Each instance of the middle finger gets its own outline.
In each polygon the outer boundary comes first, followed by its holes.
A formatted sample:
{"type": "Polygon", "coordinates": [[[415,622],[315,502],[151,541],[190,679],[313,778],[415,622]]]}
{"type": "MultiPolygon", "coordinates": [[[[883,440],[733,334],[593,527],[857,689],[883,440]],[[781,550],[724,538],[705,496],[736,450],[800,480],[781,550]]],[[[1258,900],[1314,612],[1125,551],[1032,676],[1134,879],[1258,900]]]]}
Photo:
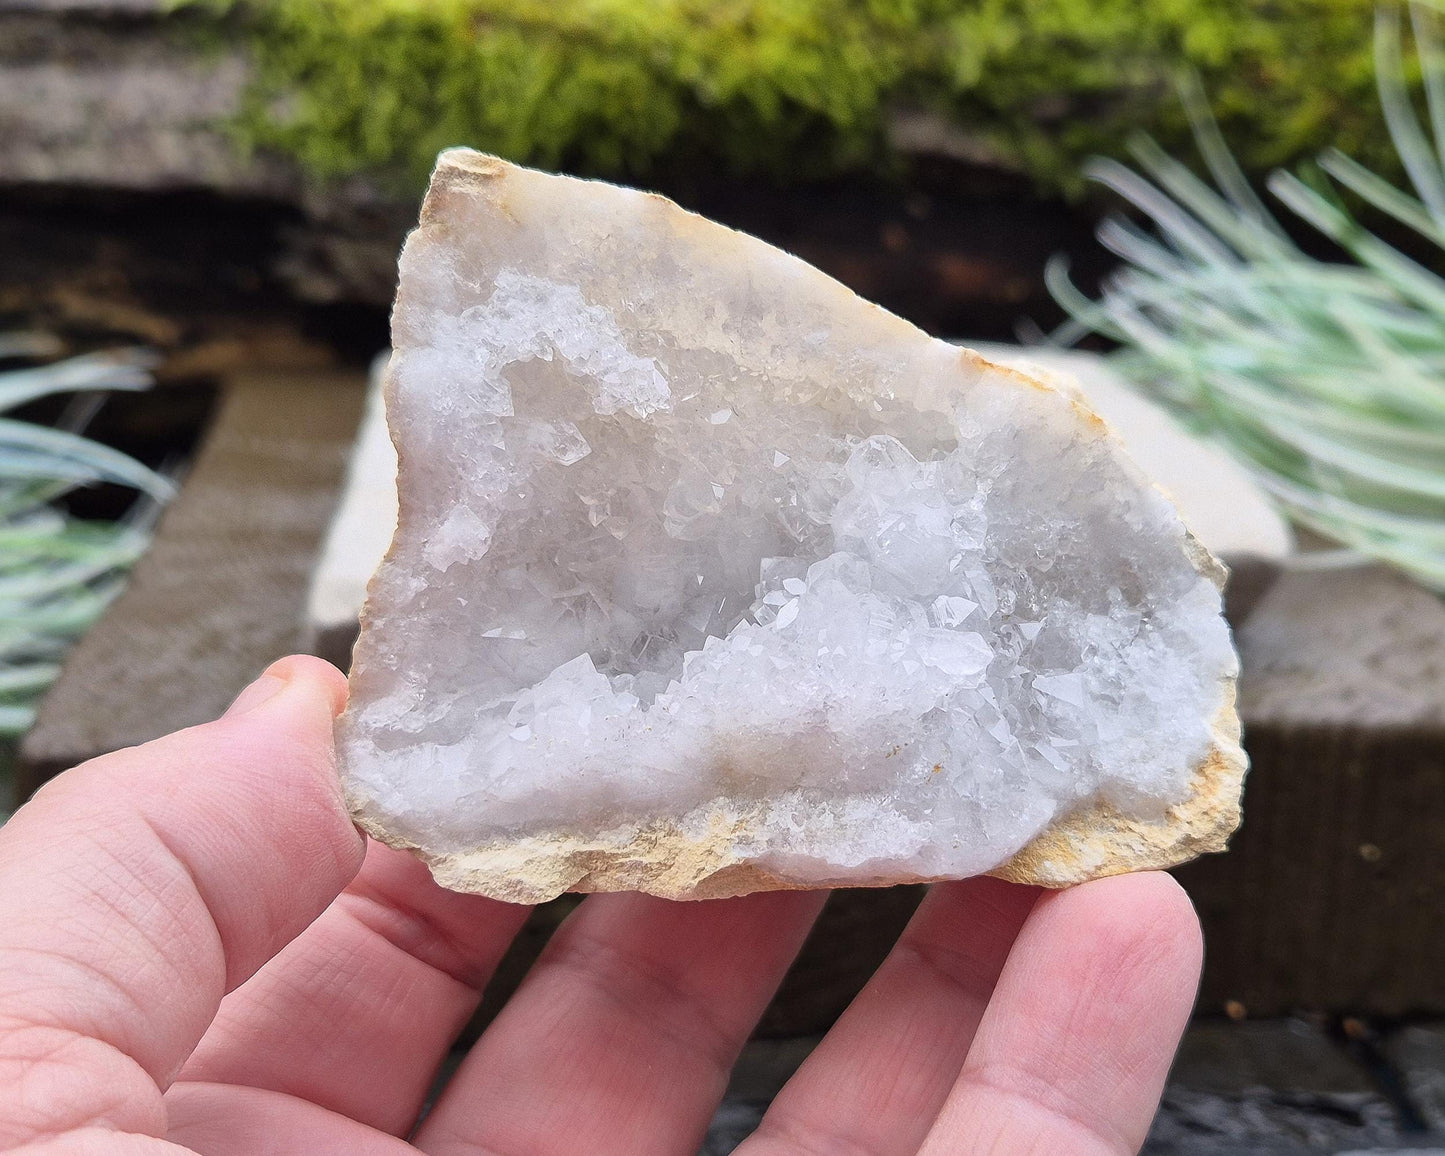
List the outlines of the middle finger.
{"type": "Polygon", "coordinates": [[[826,896],[821,892],[771,892],[724,900],[673,902],[631,893],[589,897],[559,931],[525,982],[478,1043],[421,1127],[414,1143],[424,1152],[445,1156],[527,1151],[535,1156],[674,1156],[697,1151],[740,1049],[798,951],[826,896]]]}

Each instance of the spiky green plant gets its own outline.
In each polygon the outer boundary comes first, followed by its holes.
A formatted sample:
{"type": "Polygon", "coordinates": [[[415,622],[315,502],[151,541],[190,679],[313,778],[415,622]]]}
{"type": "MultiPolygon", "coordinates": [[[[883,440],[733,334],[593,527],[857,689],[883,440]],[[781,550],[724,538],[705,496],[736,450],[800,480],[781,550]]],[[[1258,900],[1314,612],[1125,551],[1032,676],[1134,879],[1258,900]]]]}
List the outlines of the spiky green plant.
{"type": "Polygon", "coordinates": [[[1097,303],[1080,294],[1059,263],[1050,268],[1051,289],[1076,320],[1069,337],[1091,329],[1123,343],[1116,362],[1129,378],[1223,441],[1249,468],[1292,518],[1362,552],[1393,563],[1428,584],[1445,590],[1445,278],[1445,118],[1445,45],[1438,11],[1418,4],[1409,8],[1428,110],[1429,136],[1408,95],[1400,9],[1382,6],[1377,15],[1375,50],[1378,89],[1390,136],[1417,195],[1403,191],[1337,150],[1298,174],[1276,171],[1267,189],[1297,218],[1341,247],[1354,263],[1320,261],[1301,251],[1251,188],[1226,147],[1195,83],[1181,85],[1212,186],[1144,137],[1131,146],[1142,174],[1115,161],[1095,161],[1088,175],[1115,190],[1153,222],[1152,232],[1118,216],[1102,224],[1099,239],[1126,263],[1107,280],[1097,303]],[[1430,268],[1406,255],[1360,224],[1341,191],[1398,222],[1428,244],[1430,268]]]}
{"type": "MultiPolygon", "coordinates": [[[[87,438],[62,424],[56,428],[0,416],[0,738],[17,736],[31,723],[39,697],[59,673],[59,660],[76,637],[95,620],[118,589],[126,571],[147,545],[150,515],[171,492],[171,482],[126,455],[87,438]],[[75,487],[102,482],[119,483],[141,494],[129,517],[115,524],[73,518],[56,503],[75,487]]],[[[39,398],[64,393],[145,389],[151,382],[145,357],[132,351],[116,354],[97,354],[0,373],[0,415],[39,398]]],[[[45,352],[47,342],[29,335],[0,336],[0,357],[27,356],[45,352]]]]}

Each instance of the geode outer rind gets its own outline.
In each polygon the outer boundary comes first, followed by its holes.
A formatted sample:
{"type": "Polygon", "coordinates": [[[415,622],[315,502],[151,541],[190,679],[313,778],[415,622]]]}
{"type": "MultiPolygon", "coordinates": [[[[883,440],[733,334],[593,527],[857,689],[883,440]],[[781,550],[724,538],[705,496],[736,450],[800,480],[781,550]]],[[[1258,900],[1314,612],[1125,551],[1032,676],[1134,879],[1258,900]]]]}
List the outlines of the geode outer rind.
{"type": "MultiPolygon", "coordinates": [[[[574,817],[549,823],[548,806],[566,808],[566,791],[536,799],[537,814],[471,840],[464,824],[440,819],[441,810],[411,812],[408,800],[413,785],[394,789],[386,759],[433,759],[442,776],[464,773],[471,763],[446,763],[435,752],[443,745],[451,751],[468,739],[465,723],[537,692],[546,680],[518,693],[514,689],[501,705],[467,703],[460,725],[434,704],[457,690],[451,685],[429,685],[406,667],[410,632],[461,630],[467,597],[457,597],[464,607],[442,611],[421,599],[418,590],[453,587],[470,592],[467,567],[484,574],[495,520],[486,502],[510,502],[512,491],[452,494],[450,508],[425,492],[438,465],[434,448],[419,431],[426,423],[410,415],[416,410],[417,381],[431,391],[430,380],[405,360],[414,349],[434,359],[438,338],[419,338],[435,316],[449,316],[458,300],[482,302],[482,322],[514,319],[517,307],[490,305],[515,281],[526,303],[546,309],[551,282],[541,281],[543,296],[509,269],[473,259],[466,272],[461,267],[469,247],[505,244],[513,232],[532,246],[522,260],[544,261],[550,244],[570,243],[569,232],[606,238],[612,209],[619,212],[618,230],[637,226],[638,267],[679,277],[684,287],[705,292],[710,271],[721,283],[742,268],[749,291],[756,279],[763,310],[771,298],[817,303],[830,314],[829,325],[857,345],[853,363],[836,354],[830,364],[880,377],[878,408],[907,403],[920,411],[962,413],[948,408],[956,398],[1017,390],[1026,416],[1042,422],[1041,429],[1067,426],[1067,457],[1077,457],[1082,480],[1124,487],[1116,497],[1125,504],[1121,525],[1144,524],[1160,517],[1149,501],[1159,501],[1095,414],[1061,389],[931,340],[912,326],[857,298],[824,275],[765,245],[683,211],[658,196],[547,176],[461,149],[442,154],[424,205],[419,228],[409,241],[395,321],[397,355],[388,382],[388,399],[400,460],[400,522],[387,562],[374,578],[353,669],[353,702],[338,728],[343,779],[355,818],[374,838],[415,851],[427,862],[440,884],[515,902],[537,902],[565,891],[639,890],[670,898],[707,898],[743,894],[757,889],[881,885],[943,878],[974,872],[945,867],[929,871],[928,864],[947,860],[947,851],[928,846],[927,839],[890,859],[887,853],[829,865],[826,843],[778,854],[769,848],[778,830],[775,799],[755,786],[731,796],[725,790],[671,811],[665,805],[611,811],[598,803],[595,823],[574,817]],[[557,192],[576,220],[544,220],[556,206],[533,207],[557,192]],[[427,258],[444,266],[440,278],[423,276],[418,263],[427,258]],[[449,746],[422,736],[425,725],[443,729],[449,746]],[[475,268],[494,283],[487,298],[475,268]],[[587,192],[585,201],[578,199],[574,187],[587,192]],[[408,727],[422,737],[407,739],[408,727]]],[[[1169,790],[1142,780],[1100,778],[1101,786],[1072,799],[1069,784],[1083,776],[1083,764],[1109,763],[1107,742],[1095,740],[1096,750],[1075,754],[1076,739],[1047,735],[1028,748],[1032,762],[1020,764],[1049,774],[1053,765],[1064,785],[1057,788],[1058,811],[1020,844],[1016,835],[1027,827],[1027,817],[1005,824],[999,846],[1013,838],[1007,854],[976,868],[1016,881],[1061,886],[1108,874],[1173,865],[1208,851],[1220,851],[1239,821],[1239,802],[1246,765],[1234,709],[1234,663],[1226,634],[1209,638],[1200,653],[1205,687],[1188,765],[1171,769],[1166,751],[1158,755],[1169,790]]],[[[568,362],[567,343],[576,341],[565,333],[528,345],[527,361],[550,373],[552,360],[567,361],[567,375],[580,363],[599,379],[587,383],[598,422],[652,421],[682,412],[688,398],[676,399],[680,383],[656,369],[664,359],[608,352],[599,367],[599,354],[588,348],[568,362]]],[[[592,451],[586,434],[592,428],[578,419],[535,421],[529,427],[513,411],[511,395],[481,412],[495,417],[499,444],[520,435],[548,442],[542,453],[548,470],[566,469],[592,451]]],[[[1008,684],[1028,701],[1065,712],[1081,705],[1086,669],[1082,675],[1067,665],[1030,672],[1018,663],[1008,684]]],[[[632,692],[656,672],[641,668],[621,675],[604,661],[611,686],[637,715],[661,720],[656,725],[667,727],[661,704],[680,695],[691,650],[665,688],[644,692],[654,697],[647,705],[632,692]]],[[[776,590],[767,605],[759,583],[758,600],[740,619],[734,611],[725,638],[760,638],[770,626],[780,632],[797,618],[802,594],[790,601],[776,590]]],[[[1223,568],[1176,523],[1176,569],[1210,582],[1216,617],[1223,568]]],[[[931,458],[921,450],[916,458],[859,433],[850,435],[850,470],[860,456],[886,457],[892,451],[905,468],[924,468],[931,458]]],[[[947,642],[957,634],[958,618],[979,611],[976,603],[959,595],[940,596],[947,602],[944,624],[955,634],[922,628],[921,633],[947,642]]],[[[926,656],[924,662],[964,671],[961,685],[994,702],[987,683],[970,684],[967,649],[926,656]]],[[[779,368],[780,390],[797,390],[789,372],[806,377],[810,357],[823,357],[823,350],[793,347],[787,354],[797,363],[779,368]]],[[[534,645],[517,625],[492,627],[479,635],[504,648],[514,642],[534,645]]],[[[994,731],[1020,748],[1018,711],[1003,706],[994,731]]],[[[457,795],[483,821],[493,809],[485,791],[457,795]]],[[[677,513],[678,482],[667,492],[669,534],[692,509],[677,513]]],[[[815,767],[811,781],[801,770],[800,806],[817,797],[820,781],[815,767]]],[[[726,405],[699,419],[726,426],[734,418],[726,405]]],[[[947,780],[954,775],[954,763],[942,755],[931,769],[947,780]]],[[[509,732],[523,746],[533,739],[532,728],[526,722],[509,732]]],[[[511,761],[493,776],[526,774],[506,745],[511,761]]],[[[426,372],[432,375],[453,373],[453,365],[426,362],[426,372]]],[[[1198,615],[1199,591],[1186,590],[1179,605],[1189,604],[1198,615]]],[[[589,765],[581,755],[574,761],[580,789],[589,765]]],[[[580,297],[565,307],[583,312],[598,308],[580,297]]],[[[893,747],[918,746],[923,741],[911,731],[893,747]]],[[[808,590],[802,577],[786,578],[787,591],[808,590]]],[[[912,432],[899,437],[922,438],[906,416],[893,418],[912,432]]],[[[720,325],[726,340],[757,340],[720,325]]],[[[461,379],[446,378],[453,392],[474,389],[461,379]]],[[[642,273],[623,268],[615,273],[624,284],[642,273]]],[[[917,655],[911,651],[900,661],[918,666],[917,655]]],[[[597,678],[593,659],[582,677],[597,678]]],[[[893,486],[892,474],[869,475],[893,486]]],[[[1050,800],[1024,799],[1026,805],[1046,805],[1050,800]]],[[[700,504],[712,509],[704,486],[700,504]]],[[[706,628],[716,636],[725,632],[713,623],[706,628]]],[[[787,768],[772,773],[786,784],[787,768]]],[[[787,750],[780,746],[777,759],[786,764],[787,750]]],[[[521,398],[530,386],[515,382],[521,398]]],[[[725,751],[715,757],[723,765],[730,756],[725,751]]],[[[738,426],[746,426],[747,415],[739,415],[738,426]]]]}

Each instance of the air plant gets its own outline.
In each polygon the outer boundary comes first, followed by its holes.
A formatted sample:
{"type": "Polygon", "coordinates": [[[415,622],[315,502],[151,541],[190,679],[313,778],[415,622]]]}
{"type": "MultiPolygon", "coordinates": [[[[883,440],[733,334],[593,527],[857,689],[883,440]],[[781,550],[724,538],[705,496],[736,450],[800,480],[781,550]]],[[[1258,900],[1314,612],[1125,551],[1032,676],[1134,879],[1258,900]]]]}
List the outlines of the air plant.
{"type": "Polygon", "coordinates": [[[1118,215],[1101,225],[1099,239],[1126,263],[1106,280],[1099,302],[1080,294],[1059,262],[1049,269],[1050,288],[1074,319],[1059,336],[1069,341],[1093,330],[1122,343],[1116,364],[1128,378],[1225,443],[1293,519],[1361,553],[1391,563],[1437,589],[1445,589],[1445,278],[1368,231],[1344,201],[1342,190],[1398,222],[1427,244],[1431,265],[1445,266],[1445,56],[1440,13],[1417,3],[1409,8],[1428,112],[1428,135],[1412,102],[1406,77],[1400,10],[1383,6],[1377,14],[1375,48],[1378,88],[1388,131],[1415,193],[1405,191],[1336,150],[1296,174],[1276,170],[1267,189],[1293,216],[1337,245],[1351,261],[1320,261],[1300,249],[1250,186],[1223,141],[1196,82],[1180,86],[1213,187],[1145,137],[1131,143],[1141,173],[1115,161],[1096,160],[1088,174],[1120,194],[1153,223],[1152,232],[1118,215]]]}
{"type": "MultiPolygon", "coordinates": [[[[171,482],[128,456],[79,434],[84,414],[73,411],[54,428],[0,416],[0,737],[14,737],[29,727],[39,698],[59,673],[59,661],[70,644],[93,622],[120,588],[125,572],[146,547],[152,514],[172,491],[171,482]],[[71,517],[57,502],[75,488],[104,481],[133,488],[139,496],[126,517],[112,524],[71,517]]],[[[63,361],[0,372],[0,415],[38,398],[67,392],[85,397],[93,391],[140,390],[152,384],[145,355],[133,351],[76,357],[63,361]]],[[[32,334],[0,336],[0,358],[45,355],[52,343],[32,334]]]]}

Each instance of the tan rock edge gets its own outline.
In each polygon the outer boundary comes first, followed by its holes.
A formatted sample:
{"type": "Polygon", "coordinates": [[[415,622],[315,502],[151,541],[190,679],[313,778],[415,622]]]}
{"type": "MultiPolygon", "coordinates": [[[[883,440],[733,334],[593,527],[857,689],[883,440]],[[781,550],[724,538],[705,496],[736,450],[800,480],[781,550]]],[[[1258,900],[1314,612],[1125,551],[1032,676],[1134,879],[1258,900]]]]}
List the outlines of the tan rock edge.
{"type": "MultiPolygon", "coordinates": [[[[833,879],[768,870],[739,859],[733,848],[759,814],[757,805],[719,800],[702,814],[696,809],[685,819],[662,818],[585,836],[566,831],[490,841],[461,852],[437,852],[400,833],[376,814],[372,799],[343,774],[355,821],[376,840],[417,853],[444,887],[520,903],[537,903],[567,891],[590,892],[636,890],[672,899],[715,898],[773,889],[890,885],[943,878],[903,874],[833,879]]],[[[1088,801],[1053,822],[1004,863],[987,873],[1016,882],[1056,888],[1129,871],[1170,867],[1207,852],[1221,851],[1240,822],[1240,801],[1247,762],[1241,747],[1233,678],[1222,679],[1211,727],[1212,747],[1194,769],[1187,796],[1153,816],[1131,816],[1108,804],[1088,801]]],[[[421,213],[420,230],[444,231],[455,227],[461,205],[468,205],[469,219],[510,219],[541,184],[559,180],[466,150],[450,150],[441,156],[421,213]]],[[[678,250],[718,263],[754,259],[760,251],[779,257],[760,242],[688,213],[660,197],[653,197],[678,250]]],[[[1044,381],[994,364],[965,349],[953,362],[956,381],[925,381],[920,390],[964,390],[982,374],[1010,380],[1021,390],[1040,390],[1068,397],[1078,426],[1121,458],[1124,453],[1102,421],[1071,395],[1066,381],[1044,381]]],[[[789,259],[791,276],[809,279],[807,287],[861,330],[899,341],[930,341],[905,322],[860,299],[819,272],[789,259]]],[[[1222,586],[1224,568],[1189,535],[1184,546],[1196,571],[1222,586]]],[[[407,449],[400,441],[400,523],[391,558],[408,530],[407,449]]],[[[366,649],[362,646],[352,680],[366,675],[366,649]]],[[[363,612],[363,640],[372,611],[363,612]]]]}

